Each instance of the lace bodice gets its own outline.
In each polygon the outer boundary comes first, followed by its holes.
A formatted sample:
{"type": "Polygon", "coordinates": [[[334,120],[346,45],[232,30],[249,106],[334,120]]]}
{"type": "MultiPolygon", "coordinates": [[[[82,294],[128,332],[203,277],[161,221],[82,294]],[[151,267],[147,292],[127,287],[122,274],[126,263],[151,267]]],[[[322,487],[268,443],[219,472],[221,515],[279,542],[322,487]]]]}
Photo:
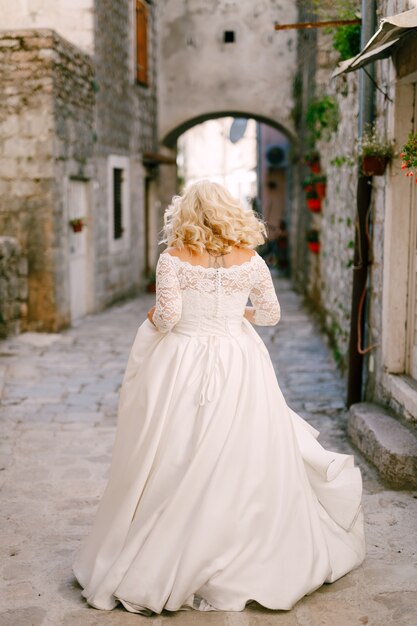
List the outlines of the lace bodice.
{"type": "Polygon", "coordinates": [[[156,307],[153,317],[154,323],[161,332],[168,332],[181,320],[191,321],[206,318],[221,318],[231,320],[238,320],[242,318],[249,297],[255,310],[254,323],[258,325],[276,325],[280,318],[280,308],[269,269],[262,257],[256,251],[249,261],[227,268],[223,267],[217,268],[193,265],[167,252],[160,254],[156,270],[156,307]]]}

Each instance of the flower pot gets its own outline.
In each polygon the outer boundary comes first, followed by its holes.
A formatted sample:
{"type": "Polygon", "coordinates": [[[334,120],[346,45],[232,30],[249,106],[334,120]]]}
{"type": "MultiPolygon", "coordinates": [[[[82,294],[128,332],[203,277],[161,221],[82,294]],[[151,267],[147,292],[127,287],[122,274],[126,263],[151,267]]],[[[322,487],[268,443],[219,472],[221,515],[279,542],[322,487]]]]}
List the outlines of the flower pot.
{"type": "Polygon", "coordinates": [[[308,246],[310,251],[315,254],[318,254],[320,250],[320,242],[308,241],[308,246]]]}
{"type": "Polygon", "coordinates": [[[316,161],[308,163],[308,165],[312,173],[320,173],[320,161],[316,161]]]}
{"type": "Polygon", "coordinates": [[[383,156],[367,155],[362,157],[362,173],[366,176],[379,176],[384,174],[388,162],[388,158],[383,156]]]}
{"type": "Polygon", "coordinates": [[[72,229],[74,233],[76,233],[81,232],[83,228],[83,224],[81,223],[79,224],[71,224],[72,229]]]}
{"type": "Polygon", "coordinates": [[[319,182],[315,183],[315,191],[320,200],[324,199],[326,195],[326,183],[324,182],[319,182]]]}
{"type": "Polygon", "coordinates": [[[321,208],[321,199],[319,198],[307,198],[306,203],[307,201],[307,207],[310,211],[315,212],[320,212],[321,208]]]}

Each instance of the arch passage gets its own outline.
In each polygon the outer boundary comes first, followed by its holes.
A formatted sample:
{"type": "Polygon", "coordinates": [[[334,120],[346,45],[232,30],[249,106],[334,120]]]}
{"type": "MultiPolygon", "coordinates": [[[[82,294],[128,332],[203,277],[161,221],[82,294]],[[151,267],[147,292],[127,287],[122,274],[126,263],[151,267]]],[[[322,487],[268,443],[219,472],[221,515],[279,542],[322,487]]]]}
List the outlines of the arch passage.
{"type": "Polygon", "coordinates": [[[174,149],[179,136],[191,128],[210,119],[215,119],[227,117],[254,119],[259,122],[266,124],[278,130],[287,136],[291,142],[295,142],[296,138],[293,133],[292,129],[282,125],[279,121],[271,119],[262,115],[250,113],[250,112],[238,110],[223,111],[203,113],[193,118],[184,121],[174,128],[168,131],[165,136],[161,138],[163,144],[168,148],[174,149]]]}
{"type": "Polygon", "coordinates": [[[159,139],[167,147],[173,147],[178,136],[194,125],[215,117],[250,117],[276,127],[292,138],[294,134],[291,116],[293,78],[296,72],[297,60],[296,32],[292,31],[274,31],[274,24],[297,20],[296,0],[278,4],[271,2],[260,3],[220,0],[165,0],[163,9],[159,15],[159,80],[159,139]],[[234,32],[233,41],[225,40],[225,32],[234,32]]]}

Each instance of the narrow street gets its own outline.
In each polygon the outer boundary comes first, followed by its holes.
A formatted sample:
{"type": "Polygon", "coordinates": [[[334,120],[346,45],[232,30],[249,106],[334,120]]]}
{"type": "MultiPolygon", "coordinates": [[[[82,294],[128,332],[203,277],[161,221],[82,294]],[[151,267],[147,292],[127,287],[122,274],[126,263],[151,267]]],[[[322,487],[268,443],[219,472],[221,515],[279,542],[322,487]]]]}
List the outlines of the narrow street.
{"type": "Polygon", "coordinates": [[[326,626],[381,625],[411,626],[416,623],[417,570],[416,561],[417,493],[386,489],[375,473],[351,448],[345,437],[344,385],[337,372],[329,350],[286,279],[278,279],[276,283],[283,317],[277,327],[260,329],[276,367],[279,382],[289,405],[321,431],[320,441],[327,447],[354,454],[363,472],[367,549],[367,558],[363,565],[331,585],[327,585],[300,601],[291,612],[269,611],[251,604],[243,613],[181,612],[148,618],[117,609],[107,614],[88,607],[71,572],[71,562],[80,540],[88,531],[107,476],[115,430],[118,391],[130,348],[136,331],[153,302],[153,295],[146,295],[87,318],[68,331],[55,335],[28,333],[0,342],[0,384],[2,433],[1,448],[1,514],[4,518],[1,538],[1,587],[0,626],[72,626],[154,624],[251,626],[260,625],[326,626]]]}

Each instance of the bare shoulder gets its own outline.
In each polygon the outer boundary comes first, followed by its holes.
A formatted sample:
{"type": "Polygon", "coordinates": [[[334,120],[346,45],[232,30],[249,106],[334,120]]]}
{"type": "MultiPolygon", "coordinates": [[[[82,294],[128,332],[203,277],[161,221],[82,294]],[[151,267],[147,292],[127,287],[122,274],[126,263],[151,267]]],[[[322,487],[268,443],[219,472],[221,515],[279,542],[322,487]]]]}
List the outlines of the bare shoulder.
{"type": "Polygon", "coordinates": [[[168,254],[172,256],[178,257],[181,260],[185,260],[187,261],[192,259],[197,256],[197,257],[200,255],[193,254],[185,245],[183,249],[181,249],[181,250],[173,246],[169,247],[167,247],[163,252],[162,254],[168,254]]]}
{"type": "Polygon", "coordinates": [[[241,262],[245,262],[249,260],[254,256],[257,254],[256,251],[250,248],[238,248],[237,247],[236,252],[239,256],[239,258],[241,262]]]}
{"type": "Polygon", "coordinates": [[[181,253],[181,252],[179,249],[172,246],[171,247],[167,247],[161,254],[166,255],[168,255],[180,257],[181,253]]]}
{"type": "Polygon", "coordinates": [[[174,246],[170,246],[169,248],[164,248],[166,249],[162,251],[161,254],[169,254],[172,256],[178,256],[178,252],[179,252],[178,248],[174,248],[174,246]]]}

